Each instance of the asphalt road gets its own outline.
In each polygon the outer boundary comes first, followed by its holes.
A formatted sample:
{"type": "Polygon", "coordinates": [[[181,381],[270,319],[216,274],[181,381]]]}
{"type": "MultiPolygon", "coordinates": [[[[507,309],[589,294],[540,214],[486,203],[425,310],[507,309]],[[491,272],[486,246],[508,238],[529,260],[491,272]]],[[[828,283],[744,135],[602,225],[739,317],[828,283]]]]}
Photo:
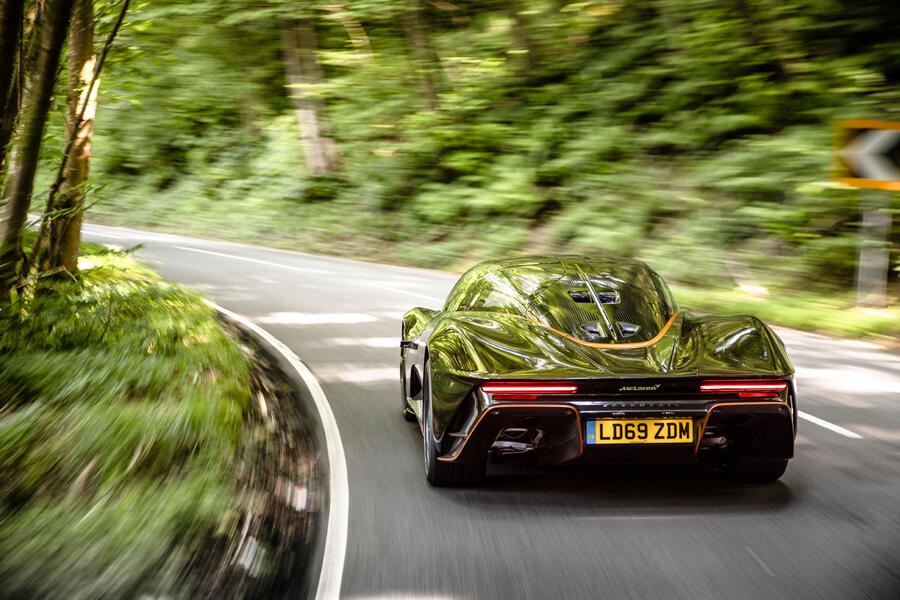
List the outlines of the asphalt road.
{"type": "Polygon", "coordinates": [[[349,522],[342,588],[343,598],[567,598],[711,599],[732,598],[900,598],[900,356],[868,344],[780,330],[798,372],[801,419],[795,458],[779,483],[756,487],[733,484],[710,473],[688,468],[581,468],[493,467],[486,486],[469,489],[432,489],[424,482],[420,431],[399,416],[398,343],[401,315],[412,306],[438,307],[456,279],[452,275],[218,242],[87,225],[85,239],[128,247],[143,242],[138,256],[168,277],[207,294],[220,305],[247,316],[289,346],[319,379],[336,418],[346,455],[350,499],[349,522]]]}

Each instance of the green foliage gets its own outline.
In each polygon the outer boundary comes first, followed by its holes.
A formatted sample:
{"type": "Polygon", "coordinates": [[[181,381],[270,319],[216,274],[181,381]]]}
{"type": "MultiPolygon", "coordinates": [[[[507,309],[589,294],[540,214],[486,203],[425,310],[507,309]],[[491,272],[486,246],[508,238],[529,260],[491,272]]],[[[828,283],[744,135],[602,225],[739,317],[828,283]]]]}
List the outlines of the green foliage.
{"type": "MultiPolygon", "coordinates": [[[[835,118],[900,118],[900,16],[894,2],[846,3],[760,0],[657,2],[519,0],[536,59],[531,69],[503,2],[422,3],[426,42],[434,63],[437,109],[431,110],[409,40],[407,2],[354,0],[338,3],[167,1],[139,6],[123,35],[124,52],[110,65],[97,122],[94,171],[106,184],[91,218],[297,248],[439,267],[459,267],[484,257],[538,251],[625,253],[648,259],[667,276],[694,285],[732,287],[735,280],[752,279],[783,292],[812,287],[825,294],[850,290],[855,269],[861,193],[830,183],[835,118]],[[310,179],[305,172],[297,121],[285,92],[279,31],[282,18],[314,17],[325,81],[312,91],[325,105],[323,116],[337,142],[340,170],[325,179],[310,179]],[[354,23],[361,26],[372,50],[371,57],[354,45],[350,32],[354,23]]],[[[900,219],[894,218],[891,285],[898,285],[900,219]]]]}
{"type": "Polygon", "coordinates": [[[81,258],[82,271],[76,280],[42,281],[32,296],[2,315],[0,330],[0,498],[0,518],[4,523],[0,546],[0,573],[5,593],[17,596],[66,597],[129,596],[170,591],[190,554],[221,527],[235,501],[234,477],[249,398],[248,366],[236,343],[224,334],[212,310],[198,296],[164,282],[126,256],[94,250],[81,258]]]}
{"type": "Polygon", "coordinates": [[[808,293],[803,290],[795,290],[791,295],[751,295],[738,290],[713,290],[674,286],[673,291],[680,308],[723,314],[751,314],[771,323],[778,323],[801,329],[813,331],[824,331],[848,337],[864,337],[894,346],[900,335],[900,307],[896,306],[880,309],[854,307],[854,300],[851,295],[829,296],[808,293]]]}

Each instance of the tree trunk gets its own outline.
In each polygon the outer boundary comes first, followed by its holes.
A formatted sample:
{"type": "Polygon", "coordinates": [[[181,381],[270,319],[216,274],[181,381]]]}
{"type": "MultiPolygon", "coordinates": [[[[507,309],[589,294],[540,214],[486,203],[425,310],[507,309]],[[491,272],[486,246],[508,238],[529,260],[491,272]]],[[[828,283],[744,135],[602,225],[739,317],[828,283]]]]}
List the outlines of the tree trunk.
{"type": "Polygon", "coordinates": [[[346,5],[342,0],[334,3],[337,18],[341,23],[348,35],[352,46],[361,57],[369,61],[374,60],[374,55],[369,38],[363,25],[346,5]]]}
{"type": "Polygon", "coordinates": [[[0,105],[3,109],[3,113],[0,119],[0,166],[2,166],[10,139],[15,115],[11,114],[17,107],[18,103],[17,66],[17,56],[21,40],[22,24],[24,9],[24,0],[0,0],[0,105]]]}
{"type": "Polygon", "coordinates": [[[0,102],[5,103],[14,81],[16,58],[20,41],[21,27],[24,10],[24,0],[0,0],[0,102]]]}
{"type": "Polygon", "coordinates": [[[6,303],[18,277],[17,265],[22,254],[23,230],[30,204],[40,147],[50,105],[62,48],[66,35],[73,0],[45,0],[34,42],[31,47],[26,65],[34,65],[34,70],[26,69],[27,78],[21,128],[10,162],[9,174],[4,190],[3,199],[6,204],[2,237],[0,241],[0,304],[6,303]]]}
{"type": "Polygon", "coordinates": [[[66,139],[74,138],[73,144],[66,168],[65,178],[60,189],[60,199],[54,208],[63,211],[63,216],[51,221],[48,254],[42,269],[47,270],[61,267],[72,275],[77,269],[77,255],[80,243],[84,189],[88,176],[93,126],[99,84],[94,85],[93,90],[88,89],[93,76],[97,58],[94,49],[94,17],[93,0],[74,0],[69,45],[68,67],[69,75],[66,120],[66,139]],[[83,110],[83,117],[75,132],[76,123],[83,110]]]}
{"type": "Polygon", "coordinates": [[[406,35],[412,50],[414,61],[417,65],[417,71],[420,79],[424,95],[431,110],[437,110],[439,106],[435,73],[435,62],[430,51],[425,23],[422,16],[421,0],[408,0],[408,6],[406,12],[406,35]]]}
{"type": "Polygon", "coordinates": [[[334,140],[329,137],[327,124],[322,117],[324,103],[315,96],[312,88],[323,81],[322,71],[316,56],[317,43],[314,26],[311,19],[288,19],[282,25],[282,37],[285,68],[288,90],[298,121],[307,167],[312,175],[324,175],[334,170],[337,165],[334,140]]]}
{"type": "Polygon", "coordinates": [[[778,48],[769,43],[761,25],[762,19],[758,16],[758,12],[751,0],[735,0],[738,15],[743,21],[743,29],[745,37],[751,46],[766,57],[765,63],[769,70],[773,72],[780,81],[788,80],[788,74],[781,56],[779,56],[778,48]]]}
{"type": "Polygon", "coordinates": [[[520,5],[519,0],[505,0],[504,4],[506,12],[512,23],[512,31],[515,42],[518,47],[525,50],[527,60],[526,64],[529,70],[533,70],[539,66],[539,51],[530,33],[530,24],[520,5]]]}
{"type": "MultiPolygon", "coordinates": [[[[44,260],[47,253],[47,245],[45,241],[50,235],[49,231],[55,219],[62,217],[70,216],[73,211],[58,211],[57,197],[64,184],[69,172],[69,160],[75,152],[76,142],[80,142],[81,125],[89,108],[95,109],[95,89],[99,82],[98,78],[111,46],[123,22],[131,0],[122,0],[118,16],[106,39],[99,57],[86,76],[90,78],[83,93],[85,101],[77,104],[74,116],[68,123],[65,148],[57,170],[57,175],[49,189],[40,228],[36,236],[30,253],[23,261],[20,270],[20,279],[26,279],[31,265],[44,260]]],[[[87,52],[86,48],[82,48],[79,52],[87,52]]],[[[87,23],[81,23],[83,28],[87,23]]]]}
{"type": "Polygon", "coordinates": [[[16,78],[13,83],[6,101],[4,105],[2,116],[0,116],[0,175],[5,171],[7,149],[11,139],[20,107],[21,86],[19,84],[18,78],[16,78]]]}

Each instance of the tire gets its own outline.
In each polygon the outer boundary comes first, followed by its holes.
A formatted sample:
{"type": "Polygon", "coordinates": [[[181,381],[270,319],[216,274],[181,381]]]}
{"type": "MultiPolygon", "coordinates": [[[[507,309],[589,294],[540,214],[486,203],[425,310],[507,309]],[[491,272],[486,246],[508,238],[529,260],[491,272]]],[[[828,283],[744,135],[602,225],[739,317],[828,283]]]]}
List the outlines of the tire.
{"type": "Polygon", "coordinates": [[[748,483],[767,483],[775,481],[781,477],[786,470],[788,463],[788,459],[755,459],[737,458],[730,465],[730,473],[732,477],[740,481],[748,483]]]}
{"type": "Polygon", "coordinates": [[[474,485],[482,482],[484,478],[486,469],[486,461],[465,463],[442,461],[437,459],[439,449],[434,434],[433,418],[430,394],[430,371],[427,361],[425,366],[426,378],[426,389],[422,391],[424,395],[423,408],[423,450],[426,480],[433,486],[459,486],[474,485]]]}

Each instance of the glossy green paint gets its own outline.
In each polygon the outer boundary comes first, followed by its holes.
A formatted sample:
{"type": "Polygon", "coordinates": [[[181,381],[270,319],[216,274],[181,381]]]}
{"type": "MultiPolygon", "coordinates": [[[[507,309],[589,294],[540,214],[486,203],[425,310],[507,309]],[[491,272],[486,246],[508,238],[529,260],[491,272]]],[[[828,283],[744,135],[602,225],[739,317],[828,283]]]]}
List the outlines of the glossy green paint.
{"type": "MultiPolygon", "coordinates": [[[[401,356],[405,395],[417,413],[420,400],[407,384],[409,377],[423,378],[426,368],[430,370],[436,434],[440,435],[457,415],[457,411],[475,386],[486,380],[580,380],[585,379],[790,377],[794,371],[780,340],[762,321],[749,315],[699,316],[678,308],[663,280],[644,263],[628,259],[540,256],[482,263],[465,273],[451,292],[442,312],[415,307],[403,317],[403,339],[416,341],[417,349],[401,356]],[[599,347],[576,331],[578,318],[603,320],[601,310],[609,310],[607,320],[616,321],[623,315],[640,324],[639,336],[623,338],[621,332],[610,331],[611,343],[645,343],[639,348],[599,347]],[[616,305],[587,305],[574,302],[566,290],[583,291],[586,285],[595,286],[595,292],[618,295],[616,305]],[[664,330],[658,340],[647,343],[664,330]]],[[[487,407],[475,405],[476,414],[487,407]]]]}

